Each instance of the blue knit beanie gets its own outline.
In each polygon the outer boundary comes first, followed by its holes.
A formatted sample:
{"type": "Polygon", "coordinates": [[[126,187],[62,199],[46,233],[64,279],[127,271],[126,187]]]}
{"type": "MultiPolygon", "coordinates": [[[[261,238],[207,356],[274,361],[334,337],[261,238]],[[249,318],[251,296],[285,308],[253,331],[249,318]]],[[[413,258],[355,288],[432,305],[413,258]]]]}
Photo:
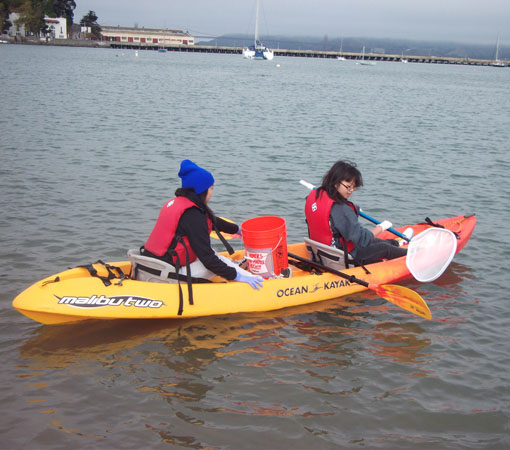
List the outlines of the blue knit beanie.
{"type": "Polygon", "coordinates": [[[214,184],[214,179],[211,173],[195,164],[191,161],[186,159],[182,161],[178,175],[182,180],[182,188],[193,188],[196,194],[201,194],[214,184]]]}

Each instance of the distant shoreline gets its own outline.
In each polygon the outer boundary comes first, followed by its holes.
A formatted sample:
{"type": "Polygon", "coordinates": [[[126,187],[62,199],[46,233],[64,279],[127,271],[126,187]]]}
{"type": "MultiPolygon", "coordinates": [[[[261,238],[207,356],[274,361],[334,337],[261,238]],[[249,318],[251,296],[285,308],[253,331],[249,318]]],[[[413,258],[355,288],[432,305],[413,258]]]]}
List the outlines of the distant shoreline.
{"type": "MultiPolygon", "coordinates": [[[[20,45],[32,45],[93,48],[136,50],[147,50],[156,51],[162,49],[169,51],[195,53],[242,54],[242,47],[235,47],[204,45],[167,45],[163,46],[153,45],[145,45],[87,40],[65,39],[56,39],[45,41],[24,38],[21,42],[14,42],[11,37],[9,44],[20,45]]],[[[365,53],[365,59],[378,62],[400,62],[457,65],[480,66],[491,66],[495,60],[449,57],[423,56],[406,54],[403,62],[402,55],[371,53],[365,53]]],[[[326,59],[336,59],[340,56],[349,61],[355,61],[361,59],[361,53],[327,51],[309,50],[273,49],[275,57],[300,57],[326,59]]],[[[502,61],[505,67],[510,67],[510,62],[502,61]]]]}

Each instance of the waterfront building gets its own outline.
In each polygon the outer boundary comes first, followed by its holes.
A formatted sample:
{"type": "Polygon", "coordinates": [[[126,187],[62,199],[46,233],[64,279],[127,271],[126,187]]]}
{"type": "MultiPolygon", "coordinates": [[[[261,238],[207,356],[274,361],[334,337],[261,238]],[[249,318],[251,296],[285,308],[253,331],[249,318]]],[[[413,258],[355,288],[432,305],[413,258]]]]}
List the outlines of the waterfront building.
{"type": "Polygon", "coordinates": [[[52,18],[48,17],[44,17],[44,20],[49,30],[49,32],[45,35],[51,38],[58,39],[67,39],[67,21],[65,17],[52,18]]]}
{"type": "Polygon", "coordinates": [[[131,45],[170,45],[195,45],[194,37],[188,33],[181,30],[176,30],[149,28],[126,27],[116,26],[105,26],[101,25],[101,32],[104,41],[123,43],[131,45]]]}
{"type": "MultiPolygon", "coordinates": [[[[49,31],[45,34],[41,33],[40,37],[55,39],[67,39],[67,22],[65,17],[51,18],[45,15],[44,20],[49,31]]],[[[25,28],[24,23],[16,23],[20,16],[18,13],[14,12],[9,15],[9,21],[13,24],[6,33],[11,37],[25,37],[32,35],[25,28]]]]}
{"type": "Polygon", "coordinates": [[[19,18],[19,14],[15,12],[14,12],[9,15],[8,20],[12,23],[11,27],[7,30],[7,35],[10,37],[23,37],[26,35],[24,23],[22,23],[16,24],[16,22],[19,18]]]}

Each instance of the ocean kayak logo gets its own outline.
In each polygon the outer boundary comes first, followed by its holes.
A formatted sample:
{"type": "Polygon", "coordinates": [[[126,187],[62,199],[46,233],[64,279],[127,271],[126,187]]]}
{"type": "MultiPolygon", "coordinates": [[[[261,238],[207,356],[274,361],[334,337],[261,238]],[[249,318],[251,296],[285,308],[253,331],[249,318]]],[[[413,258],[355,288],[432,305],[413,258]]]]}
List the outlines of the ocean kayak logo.
{"type": "Polygon", "coordinates": [[[333,280],[335,281],[324,282],[322,286],[319,285],[319,283],[314,284],[310,289],[308,285],[299,286],[290,288],[282,289],[277,290],[277,298],[286,297],[308,293],[313,293],[320,289],[327,290],[346,286],[350,286],[350,282],[342,280],[333,280]]]}
{"type": "Polygon", "coordinates": [[[301,294],[306,293],[313,293],[320,289],[322,289],[321,288],[317,282],[316,284],[311,287],[311,290],[308,285],[304,285],[290,288],[283,289],[279,289],[277,292],[277,297],[281,298],[282,297],[287,297],[301,294]]]}
{"type": "Polygon", "coordinates": [[[165,304],[162,301],[141,297],[125,295],[121,296],[105,297],[104,295],[98,296],[94,295],[90,297],[71,297],[73,296],[55,297],[59,300],[57,304],[63,304],[78,308],[97,308],[109,306],[119,306],[141,308],[159,308],[165,304]]]}
{"type": "Polygon", "coordinates": [[[337,288],[346,286],[350,286],[352,284],[348,281],[342,280],[333,280],[335,281],[325,282],[324,283],[324,288],[325,290],[337,288]]]}
{"type": "Polygon", "coordinates": [[[282,297],[287,297],[297,295],[304,293],[308,293],[310,291],[309,290],[308,286],[298,286],[296,287],[289,288],[283,289],[279,289],[277,292],[277,297],[281,298],[282,297]]]}

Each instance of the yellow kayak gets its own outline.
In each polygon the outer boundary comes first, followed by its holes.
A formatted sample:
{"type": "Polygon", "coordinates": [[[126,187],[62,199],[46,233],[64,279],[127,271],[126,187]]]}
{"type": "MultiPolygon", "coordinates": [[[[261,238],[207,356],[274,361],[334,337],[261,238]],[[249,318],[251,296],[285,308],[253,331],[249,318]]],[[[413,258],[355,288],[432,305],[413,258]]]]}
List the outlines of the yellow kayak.
{"type": "MultiPolygon", "coordinates": [[[[235,282],[193,283],[191,300],[186,282],[175,284],[138,281],[130,278],[131,266],[129,261],[106,263],[95,263],[93,267],[99,276],[93,276],[86,267],[78,267],[67,270],[39,281],[20,293],[13,301],[13,307],[29,318],[44,324],[53,324],[93,319],[172,319],[246,312],[270,311],[339,297],[363,291],[366,287],[326,272],[317,274],[292,266],[292,277],[265,280],[260,290],[255,290],[248,283],[235,282]],[[182,296],[178,295],[181,288],[182,296]]],[[[360,267],[347,269],[341,272],[376,285],[395,282],[412,277],[405,263],[405,256],[394,260],[381,262],[366,266],[370,274],[360,267]]],[[[461,250],[472,234],[476,221],[475,216],[461,216],[437,221],[458,235],[457,252],[461,250]]],[[[304,243],[297,243],[287,246],[290,253],[309,258],[304,243]]],[[[234,260],[241,260],[244,256],[244,250],[239,250],[230,257],[234,260]]],[[[413,226],[416,232],[422,231],[431,225],[420,224],[413,226]]]]}

